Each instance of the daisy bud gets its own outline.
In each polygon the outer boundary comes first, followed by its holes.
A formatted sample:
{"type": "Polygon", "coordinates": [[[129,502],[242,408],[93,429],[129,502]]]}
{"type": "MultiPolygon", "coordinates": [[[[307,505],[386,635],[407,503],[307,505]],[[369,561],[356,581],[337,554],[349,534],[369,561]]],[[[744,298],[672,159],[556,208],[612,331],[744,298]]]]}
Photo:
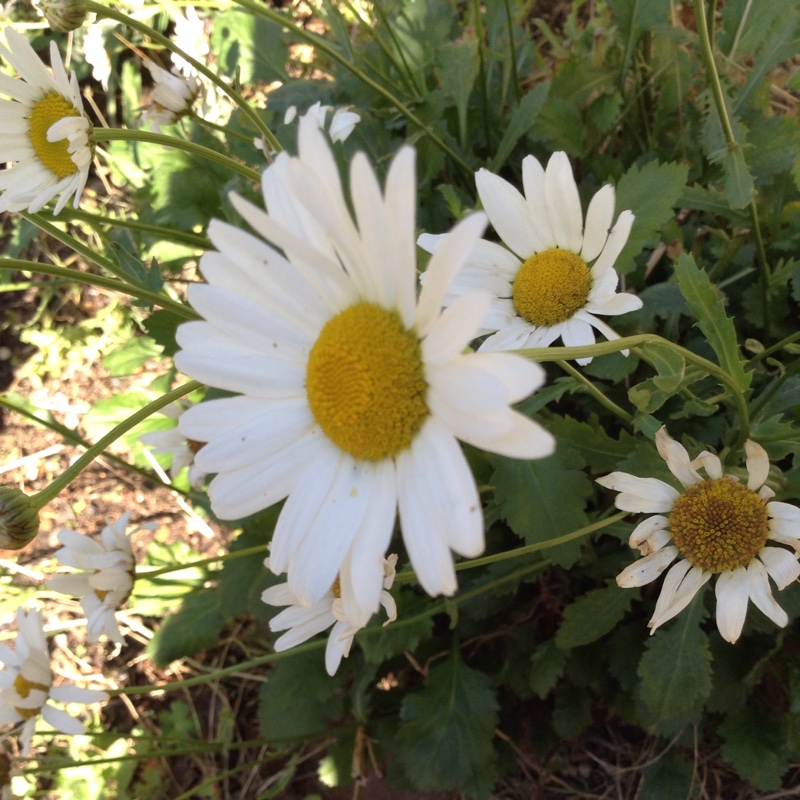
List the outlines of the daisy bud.
{"type": "Polygon", "coordinates": [[[84,0],[40,0],[39,5],[50,27],[54,31],[65,33],[78,29],[83,25],[87,12],[84,0]]]}
{"type": "Polygon", "coordinates": [[[18,550],[23,548],[35,538],[39,529],[39,508],[35,503],[33,499],[20,490],[13,487],[0,487],[0,549],[18,550]]]}

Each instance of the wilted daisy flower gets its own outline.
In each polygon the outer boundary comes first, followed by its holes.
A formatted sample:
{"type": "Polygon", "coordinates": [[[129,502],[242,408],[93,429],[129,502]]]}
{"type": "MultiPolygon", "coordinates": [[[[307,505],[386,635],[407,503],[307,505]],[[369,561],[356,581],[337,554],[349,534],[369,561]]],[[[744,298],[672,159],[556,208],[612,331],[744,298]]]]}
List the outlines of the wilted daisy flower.
{"type": "Polygon", "coordinates": [[[75,30],[81,27],[86,19],[87,11],[85,0],[38,0],[37,4],[51,28],[55,31],[64,33],[75,30]]]}
{"type": "Polygon", "coordinates": [[[142,528],[136,528],[128,535],[126,531],[131,512],[126,512],[102,530],[101,542],[71,530],[61,530],[57,538],[65,546],[56,551],[55,556],[61,564],[82,571],[77,573],[56,575],[48,580],[49,588],[67,595],[80,598],[81,605],[87,618],[87,637],[90,642],[98,641],[104,633],[110,640],[120,644],[124,642],[114,613],[126,602],[133,588],[135,569],[135,563],[130,540],[131,535],[142,528]]]}
{"type": "MultiPolygon", "coordinates": [[[[487,291],[495,298],[481,326],[481,333],[495,332],[482,343],[480,351],[546,347],[560,337],[566,346],[586,346],[595,343],[594,327],[609,339],[620,337],[595,315],[619,315],[641,308],[643,302],[634,295],[616,292],[619,279],[613,265],[627,240],[635,216],[629,211],[622,211],[612,228],[616,193],[611,185],[602,186],[590,202],[584,223],[578,190],[567,155],[558,151],[551,156],[545,171],[533,155],[522,160],[525,197],[505,180],[483,168],[476,175],[478,194],[490,221],[505,246],[482,239],[452,285],[448,301],[476,289],[487,291]]],[[[441,238],[424,233],[417,242],[425,251],[434,252],[441,238]]],[[[587,364],[592,358],[580,358],[577,363],[587,364]]]]}
{"type": "MultiPolygon", "coordinates": [[[[262,601],[270,605],[288,607],[270,620],[270,631],[287,631],[276,640],[274,647],[276,652],[287,650],[309,639],[332,626],[326,647],[325,659],[326,669],[329,675],[335,675],[342,658],[348,656],[355,635],[366,623],[351,623],[346,616],[341,598],[341,584],[338,576],[329,591],[310,608],[300,605],[295,595],[291,592],[287,583],[270,587],[262,593],[262,601]]],[[[397,555],[393,554],[383,560],[383,590],[380,595],[380,602],[389,618],[382,624],[388,625],[397,618],[396,603],[388,590],[393,584],[396,572],[397,555]]],[[[267,558],[264,565],[270,568],[270,562],[267,558]]]]}
{"type": "Polygon", "coordinates": [[[108,698],[105,692],[61,685],[53,686],[53,678],[50,666],[50,657],[40,611],[18,608],[17,613],[18,632],[15,651],[0,643],[0,660],[6,667],[0,671],[0,725],[23,723],[20,738],[24,755],[29,753],[37,715],[41,715],[55,729],[68,734],[85,734],[85,725],[66,712],[48,704],[49,700],[66,703],[87,703],[102,702],[108,698]]]}
{"type": "Polygon", "coordinates": [[[151,125],[154,132],[159,133],[162,125],[171,125],[190,113],[201,91],[201,85],[194,75],[185,76],[175,66],[170,72],[146,57],[142,63],[152,74],[154,82],[150,97],[151,104],[142,110],[142,121],[151,125]]]}
{"type": "MultiPolygon", "coordinates": [[[[195,463],[195,455],[202,445],[200,443],[187,440],[177,425],[169,429],[150,432],[142,435],[139,440],[147,446],[152,448],[155,455],[168,454],[172,456],[170,475],[174,480],[184,467],[188,467],[188,478],[190,486],[196,491],[200,491],[205,481],[206,473],[199,469],[195,463]]],[[[179,403],[172,403],[162,409],[160,413],[177,421],[191,404],[186,401],[179,403]]]]}
{"type": "Polygon", "coordinates": [[[782,589],[798,578],[800,571],[796,553],[800,550],[800,508],[772,500],[774,493],[765,483],[770,465],[764,448],[749,439],[745,444],[748,479],[746,486],[733,476],[724,475],[719,457],[705,450],[691,462],[686,449],[661,429],[656,436],[656,445],[667,466],[684,487],[683,493],[656,478],[641,478],[617,471],[597,480],[602,486],[620,492],[614,503],[622,510],[655,514],[637,525],[630,537],[630,546],[639,549],[644,557],[625,569],[616,580],[624,588],[649,584],[669,567],[649,626],[653,631],[687,607],[700,588],[715,574],[716,618],[721,636],[733,644],[741,635],[749,599],[778,626],[786,626],[789,617],[773,598],[768,576],[782,589]],[[703,469],[708,477],[704,479],[696,470],[703,469]]]}
{"type": "Polygon", "coordinates": [[[414,150],[403,148],[391,163],[383,193],[365,155],[359,153],[352,162],[350,183],[356,220],[351,217],[331,149],[313,119],[299,122],[299,159],[281,153],[264,174],[262,184],[268,214],[234,194],[231,202],[245,220],[282,250],[285,256],[257,237],[215,220],[207,233],[219,251],[205,254],[200,266],[207,283],[189,286],[189,301],[206,319],[183,324],[177,330],[176,368],[202,382],[240,395],[211,400],[186,411],[178,425],[189,439],[208,442],[195,456],[199,468],[216,475],[208,486],[214,512],[223,519],[243,518],[288,496],[272,539],[271,566],[277,574],[288,570],[289,589],[302,605],[313,606],[328,592],[339,572],[345,616],[360,626],[377,610],[382,586],[382,560],[390,541],[398,508],[405,545],[421,585],[431,594],[451,594],[458,588],[449,549],[471,558],[484,550],[483,518],[475,481],[456,439],[511,457],[538,458],[553,452],[553,438],[537,424],[509,407],[543,383],[541,367],[510,354],[464,354],[490,299],[484,294],[466,295],[442,314],[441,303],[453,277],[485,228],[482,214],[465,219],[446,238],[431,261],[429,278],[417,302],[414,236],[415,183],[414,150]]]}
{"type": "Polygon", "coordinates": [[[0,127],[0,160],[15,165],[0,172],[0,211],[39,210],[56,196],[61,195],[53,212],[57,214],[72,196],[76,209],[85,185],[93,155],[93,146],[90,142],[91,125],[84,112],[79,86],[74,72],[68,77],[55,43],[50,44],[51,74],[24,37],[9,27],[6,31],[7,47],[0,43],[0,55],[14,67],[21,77],[15,79],[0,73],[0,92],[11,100],[0,100],[3,121],[0,127]]]}

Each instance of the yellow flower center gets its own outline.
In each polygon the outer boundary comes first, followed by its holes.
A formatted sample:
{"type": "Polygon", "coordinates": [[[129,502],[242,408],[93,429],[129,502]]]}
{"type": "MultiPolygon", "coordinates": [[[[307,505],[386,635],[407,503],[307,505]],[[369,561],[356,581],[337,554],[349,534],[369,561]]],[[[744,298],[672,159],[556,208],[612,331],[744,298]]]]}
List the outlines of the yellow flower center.
{"type": "MultiPolygon", "coordinates": [[[[22,698],[27,698],[31,691],[35,689],[47,692],[48,688],[47,686],[29,681],[20,673],[17,676],[14,682],[14,687],[18,695],[22,698]]],[[[16,712],[24,719],[26,720],[38,714],[41,708],[15,708],[16,712]]]]}
{"type": "Polygon", "coordinates": [[[60,179],[70,176],[79,170],[68,151],[69,141],[65,139],[50,143],[47,138],[47,133],[51,126],[63,118],[71,116],[79,116],[78,110],[63,96],[55,92],[50,92],[35,104],[29,119],[29,137],[35,153],[44,166],[60,179]]]}
{"type": "Polygon", "coordinates": [[[591,286],[591,274],[587,265],[577,254],[557,248],[552,248],[529,257],[521,266],[514,280],[512,294],[514,308],[521,317],[535,326],[550,326],[567,321],[578,310],[586,304],[591,286]]]}
{"type": "Polygon", "coordinates": [[[681,554],[693,564],[716,574],[742,566],[746,567],[764,546],[769,535],[769,524],[765,501],[745,485],[729,477],[717,478],[690,486],[676,502],[669,516],[672,537],[681,554]]]}
{"type": "Polygon", "coordinates": [[[370,303],[362,302],[351,306],[331,319],[323,328],[310,353],[306,375],[307,396],[312,413],[326,435],[338,447],[356,458],[375,461],[393,457],[409,446],[429,413],[425,400],[427,389],[418,336],[404,327],[398,313],[370,303]]]}
{"type": "Polygon", "coordinates": [[[341,586],[340,577],[338,574],[332,586],[332,591],[336,599],[341,599],[341,586]]]}

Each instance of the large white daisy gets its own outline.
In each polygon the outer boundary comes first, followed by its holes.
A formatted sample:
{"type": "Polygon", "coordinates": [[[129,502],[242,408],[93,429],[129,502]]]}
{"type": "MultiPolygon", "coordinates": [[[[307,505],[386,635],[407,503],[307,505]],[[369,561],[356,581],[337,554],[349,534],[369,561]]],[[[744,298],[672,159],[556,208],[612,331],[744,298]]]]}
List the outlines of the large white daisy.
{"type": "Polygon", "coordinates": [[[273,245],[223,222],[212,221],[208,233],[218,251],[204,254],[200,266],[207,283],[189,287],[189,300],[206,320],[184,323],[178,330],[177,368],[203,382],[239,395],[205,402],[185,412],[178,424],[187,438],[207,443],[196,455],[197,468],[216,475],[208,487],[213,509],[223,519],[242,518],[288,497],[275,529],[270,560],[275,573],[288,572],[288,587],[301,605],[311,606],[323,597],[339,574],[345,615],[354,624],[363,625],[378,608],[382,589],[382,560],[390,541],[398,508],[405,545],[421,585],[428,593],[452,595],[458,586],[449,550],[471,558],[484,550],[483,516],[475,482],[457,440],[512,457],[539,458],[553,452],[554,440],[543,428],[509,407],[542,385],[543,369],[514,355],[464,353],[490,303],[486,294],[467,294],[442,313],[441,304],[452,280],[485,228],[482,214],[463,220],[443,242],[431,262],[430,278],[416,301],[414,150],[404,147],[391,163],[383,193],[365,155],[354,157],[349,178],[355,221],[347,206],[333,154],[314,120],[306,116],[298,126],[299,158],[280,154],[263,175],[262,187],[268,213],[232,194],[232,203],[245,220],[273,245]]]}
{"type": "MultiPolygon", "coordinates": [[[[550,346],[560,336],[565,346],[582,346],[595,343],[594,328],[610,339],[620,337],[595,315],[619,315],[641,308],[642,300],[631,294],[616,292],[619,279],[613,265],[627,240],[634,218],[632,211],[623,211],[612,226],[615,204],[615,188],[606,184],[592,198],[584,221],[578,190],[567,155],[559,151],[552,155],[545,170],[532,155],[522,160],[524,196],[508,182],[483,168],[475,176],[480,201],[503,245],[482,239],[453,283],[446,303],[477,289],[489,292],[494,299],[481,325],[481,333],[493,333],[480,345],[481,352],[550,346]]],[[[423,249],[435,253],[442,237],[423,233],[418,242],[423,249]]],[[[592,358],[580,358],[577,363],[587,364],[592,358]]]]}
{"type": "Polygon", "coordinates": [[[733,476],[724,475],[719,457],[705,450],[691,462],[686,449],[661,429],[656,436],[656,445],[667,466],[684,487],[683,494],[659,479],[638,477],[617,471],[597,480],[602,486],[620,492],[614,503],[622,510],[655,514],[641,522],[630,535],[630,546],[639,550],[644,557],[626,568],[616,579],[622,588],[647,585],[669,568],[649,626],[652,632],[685,608],[709,578],[716,574],[716,621],[722,637],[734,643],[742,632],[749,599],[772,621],[783,628],[789,620],[786,613],[773,598],[768,577],[782,590],[800,576],[800,508],[771,499],[775,494],[765,483],[770,468],[765,449],[750,439],[745,444],[748,479],[746,486],[733,476]],[[708,477],[704,479],[696,470],[703,469],[708,477]]]}
{"type": "Polygon", "coordinates": [[[87,180],[94,149],[90,141],[91,123],[85,115],[77,79],[74,72],[68,77],[55,42],[50,47],[51,74],[23,36],[10,28],[6,30],[7,47],[0,42],[0,55],[16,69],[20,77],[13,78],[0,73],[0,93],[9,96],[10,100],[0,99],[0,160],[15,165],[0,172],[0,211],[37,211],[59,194],[54,213],[58,213],[72,197],[76,208],[87,180]]]}

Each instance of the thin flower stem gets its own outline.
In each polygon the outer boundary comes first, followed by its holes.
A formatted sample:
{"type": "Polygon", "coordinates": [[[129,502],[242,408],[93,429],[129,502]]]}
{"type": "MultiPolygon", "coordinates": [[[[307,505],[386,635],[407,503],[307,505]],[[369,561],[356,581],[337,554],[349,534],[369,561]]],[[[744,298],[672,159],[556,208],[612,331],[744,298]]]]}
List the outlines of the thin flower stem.
{"type": "Polygon", "coordinates": [[[226,554],[184,563],[172,565],[152,570],[145,568],[137,568],[136,573],[137,579],[142,578],[148,579],[172,572],[203,566],[217,562],[225,562],[260,553],[266,553],[268,544],[264,544],[230,552],[226,554]]]}
{"type": "Polygon", "coordinates": [[[582,373],[566,361],[559,360],[555,362],[557,365],[571,376],[582,383],[588,393],[610,411],[615,414],[628,424],[632,423],[634,419],[633,415],[623,409],[609,398],[601,391],[582,373]]]}
{"type": "Polygon", "coordinates": [[[0,257],[0,268],[4,268],[42,274],[64,279],[69,282],[81,283],[100,287],[136,298],[151,303],[176,314],[187,320],[199,319],[199,315],[190,307],[178,301],[173,300],[165,295],[145,288],[111,278],[91,274],[68,268],[15,259],[0,257]]]}
{"type": "Polygon", "coordinates": [[[255,183],[260,183],[262,177],[259,172],[232,158],[202,145],[180,138],[142,130],[107,128],[95,128],[93,135],[96,141],[137,141],[161,145],[167,147],[180,150],[199,156],[222,166],[255,183]]]}
{"type": "Polygon", "coordinates": [[[514,88],[516,100],[518,104],[522,98],[522,89],[518,74],[517,65],[517,57],[515,40],[514,35],[513,18],[510,5],[510,0],[504,0],[508,30],[512,84],[514,88]]]}
{"type": "Polygon", "coordinates": [[[427,125],[414,114],[405,104],[378,82],[373,79],[356,65],[349,61],[321,37],[308,31],[266,5],[255,0],[234,0],[237,4],[273,22],[277,23],[330,57],[387,100],[413,124],[417,126],[464,171],[471,174],[473,169],[457,154],[427,125]]]}
{"type": "Polygon", "coordinates": [[[181,57],[228,96],[264,137],[272,149],[276,152],[280,152],[282,147],[272,132],[255,110],[243,97],[240,93],[207,67],[177,46],[173,41],[148,25],[115,9],[92,0],[85,0],[85,4],[88,11],[94,11],[99,18],[106,18],[114,20],[141,33],[181,57]]]}
{"type": "Polygon", "coordinates": [[[72,220],[86,222],[91,225],[105,225],[113,227],[120,227],[144,233],[149,233],[159,236],[162,240],[180,244],[202,250],[208,250],[213,248],[211,242],[202,235],[142,222],[135,220],[90,213],[85,211],[67,206],[61,213],[61,217],[51,217],[48,221],[55,222],[68,217],[72,220]]]}
{"type": "Polygon", "coordinates": [[[800,330],[788,336],[779,342],[753,356],[752,361],[755,362],[762,360],[783,349],[789,345],[800,340],[800,330]]]}
{"type": "Polygon", "coordinates": [[[32,497],[36,504],[41,508],[54,498],[115,441],[125,433],[162,408],[203,386],[198,381],[190,381],[184,384],[153,401],[116,426],[96,443],[87,449],[70,467],[43,490],[32,497]]]}
{"type": "Polygon", "coordinates": [[[639,334],[632,336],[584,346],[567,347],[529,348],[511,351],[515,354],[539,362],[546,362],[585,357],[593,357],[613,353],[625,349],[634,349],[647,344],[657,344],[668,347],[681,355],[685,360],[698,366],[714,377],[729,390],[728,394],[737,408],[741,421],[743,435],[747,436],[750,426],[750,417],[746,400],[730,376],[718,365],[669,340],[654,334],[639,334]]]}

